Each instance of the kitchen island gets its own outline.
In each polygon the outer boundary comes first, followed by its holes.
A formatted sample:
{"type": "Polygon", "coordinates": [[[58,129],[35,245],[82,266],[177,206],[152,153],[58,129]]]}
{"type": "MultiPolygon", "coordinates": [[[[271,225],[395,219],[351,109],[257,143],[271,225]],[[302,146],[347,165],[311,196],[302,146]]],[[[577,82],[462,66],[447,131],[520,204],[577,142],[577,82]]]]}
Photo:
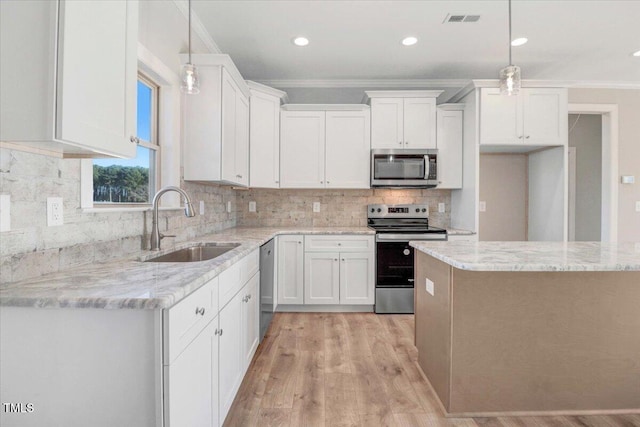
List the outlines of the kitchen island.
{"type": "Polygon", "coordinates": [[[415,297],[415,340],[418,351],[418,362],[448,416],[552,414],[640,413],[640,244],[631,243],[553,242],[410,242],[416,248],[415,297]]]}

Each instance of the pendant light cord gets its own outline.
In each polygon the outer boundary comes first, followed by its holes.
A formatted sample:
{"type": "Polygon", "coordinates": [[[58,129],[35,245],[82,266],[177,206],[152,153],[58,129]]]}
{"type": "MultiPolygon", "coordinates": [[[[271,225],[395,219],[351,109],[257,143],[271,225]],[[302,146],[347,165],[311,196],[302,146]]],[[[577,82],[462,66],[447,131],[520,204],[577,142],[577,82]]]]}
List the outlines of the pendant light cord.
{"type": "Polygon", "coordinates": [[[512,62],[512,49],[511,42],[512,36],[511,7],[511,0],[509,0],[508,3],[509,24],[509,65],[513,65],[512,62]]]}
{"type": "Polygon", "coordinates": [[[191,57],[191,0],[188,0],[188,46],[189,60],[189,64],[193,63],[192,62],[191,57]]]}

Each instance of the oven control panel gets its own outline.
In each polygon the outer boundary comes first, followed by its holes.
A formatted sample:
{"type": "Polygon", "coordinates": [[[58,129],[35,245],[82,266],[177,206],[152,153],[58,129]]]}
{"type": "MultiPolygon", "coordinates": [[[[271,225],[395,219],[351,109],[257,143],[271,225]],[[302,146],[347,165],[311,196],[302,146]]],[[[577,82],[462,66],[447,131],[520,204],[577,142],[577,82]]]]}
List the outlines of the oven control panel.
{"type": "Polygon", "coordinates": [[[410,204],[396,205],[372,204],[368,206],[368,218],[428,218],[429,214],[428,204],[410,204]]]}

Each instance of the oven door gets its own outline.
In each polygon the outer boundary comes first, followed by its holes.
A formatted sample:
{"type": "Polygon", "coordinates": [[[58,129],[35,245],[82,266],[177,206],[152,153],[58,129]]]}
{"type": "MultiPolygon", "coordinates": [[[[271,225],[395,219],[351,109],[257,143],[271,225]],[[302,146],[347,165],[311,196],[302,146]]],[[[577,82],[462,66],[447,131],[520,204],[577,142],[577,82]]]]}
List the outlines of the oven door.
{"type": "Polygon", "coordinates": [[[376,288],[412,288],[414,280],[414,248],[410,247],[407,241],[377,241],[376,246],[376,288]]]}

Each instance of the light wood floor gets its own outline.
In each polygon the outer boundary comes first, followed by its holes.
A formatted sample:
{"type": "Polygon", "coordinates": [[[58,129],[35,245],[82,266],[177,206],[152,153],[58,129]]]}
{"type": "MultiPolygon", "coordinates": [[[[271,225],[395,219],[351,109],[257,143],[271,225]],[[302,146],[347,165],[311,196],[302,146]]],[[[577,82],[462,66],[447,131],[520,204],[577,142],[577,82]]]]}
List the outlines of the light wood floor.
{"type": "Polygon", "coordinates": [[[413,344],[413,315],[383,315],[352,313],[277,313],[265,339],[259,347],[226,420],[225,426],[285,426],[294,427],[313,426],[476,427],[640,427],[640,415],[528,417],[457,419],[445,418],[416,363],[417,351],[413,344]]]}

